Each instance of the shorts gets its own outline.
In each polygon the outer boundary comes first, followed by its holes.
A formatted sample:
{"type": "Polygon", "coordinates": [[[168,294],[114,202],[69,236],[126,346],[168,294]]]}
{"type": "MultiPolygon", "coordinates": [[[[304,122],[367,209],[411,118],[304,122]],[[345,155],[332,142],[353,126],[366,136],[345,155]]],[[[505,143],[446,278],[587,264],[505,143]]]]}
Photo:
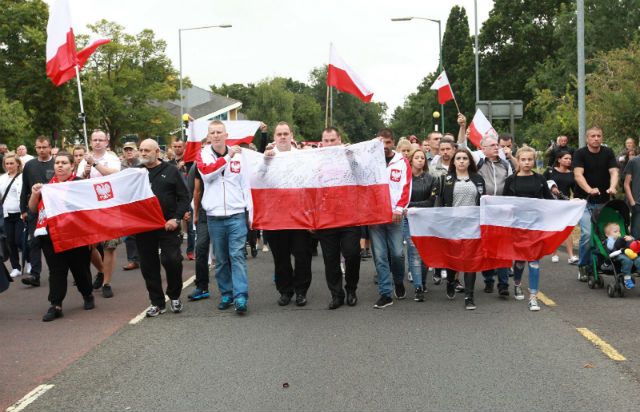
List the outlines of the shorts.
{"type": "Polygon", "coordinates": [[[112,250],[117,248],[117,246],[123,242],[122,238],[115,238],[117,239],[107,240],[103,242],[102,241],[103,247],[104,249],[108,250],[112,250]]]}

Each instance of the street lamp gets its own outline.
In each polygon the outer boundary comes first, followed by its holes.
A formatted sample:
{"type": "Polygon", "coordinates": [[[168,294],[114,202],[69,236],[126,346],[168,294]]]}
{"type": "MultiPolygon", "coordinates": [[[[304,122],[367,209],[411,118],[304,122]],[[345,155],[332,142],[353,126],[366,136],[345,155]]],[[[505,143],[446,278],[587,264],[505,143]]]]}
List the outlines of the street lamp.
{"type": "Polygon", "coordinates": [[[182,62],[182,53],[181,40],[183,31],[189,31],[206,29],[213,28],[230,28],[233,26],[230,24],[222,24],[220,25],[202,26],[198,27],[186,28],[181,28],[177,31],[179,31],[179,78],[180,100],[180,123],[181,137],[184,141],[184,132],[183,119],[184,115],[183,96],[183,85],[182,62]]]}
{"type": "MultiPolygon", "coordinates": [[[[441,24],[441,20],[422,17],[412,16],[408,17],[390,18],[394,22],[399,22],[415,20],[424,20],[433,22],[438,24],[438,34],[439,56],[439,72],[442,72],[442,45],[441,24]]],[[[441,121],[442,133],[444,133],[444,105],[441,105],[441,112],[440,110],[441,117],[441,121]]]]}

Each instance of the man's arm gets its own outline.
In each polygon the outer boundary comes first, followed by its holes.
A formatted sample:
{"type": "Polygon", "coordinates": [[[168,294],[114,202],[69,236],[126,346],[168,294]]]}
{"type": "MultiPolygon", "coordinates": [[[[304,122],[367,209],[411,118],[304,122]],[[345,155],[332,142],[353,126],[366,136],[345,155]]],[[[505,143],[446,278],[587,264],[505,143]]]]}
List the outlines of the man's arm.
{"type": "Polygon", "coordinates": [[[23,169],[22,174],[22,192],[20,192],[20,211],[23,215],[23,219],[26,214],[29,210],[29,199],[31,196],[31,181],[29,178],[29,172],[25,172],[23,169]]]}
{"type": "Polygon", "coordinates": [[[630,174],[626,174],[625,177],[623,185],[627,201],[631,207],[635,206],[636,203],[634,198],[633,197],[631,186],[632,179],[632,175],[630,174]]]}
{"type": "Polygon", "coordinates": [[[610,180],[610,186],[606,193],[608,193],[614,196],[617,192],[617,187],[619,180],[619,169],[616,167],[611,167],[613,168],[609,168],[610,180]]]}
{"type": "Polygon", "coordinates": [[[202,191],[202,181],[196,178],[194,181],[193,198],[193,218],[194,224],[198,224],[199,211],[201,207],[202,191]]]}
{"type": "Polygon", "coordinates": [[[574,167],[574,176],[576,184],[586,192],[586,193],[591,194],[593,190],[587,182],[584,176],[584,168],[582,167],[574,167]]]}
{"type": "Polygon", "coordinates": [[[467,147],[466,126],[466,117],[461,113],[459,113],[457,118],[457,122],[459,125],[459,130],[457,139],[457,143],[462,146],[467,147]]]}
{"type": "Polygon", "coordinates": [[[179,223],[182,220],[185,214],[188,210],[190,201],[190,196],[189,191],[179,170],[177,168],[173,171],[175,172],[176,186],[176,194],[177,198],[176,209],[176,218],[179,223]]]}

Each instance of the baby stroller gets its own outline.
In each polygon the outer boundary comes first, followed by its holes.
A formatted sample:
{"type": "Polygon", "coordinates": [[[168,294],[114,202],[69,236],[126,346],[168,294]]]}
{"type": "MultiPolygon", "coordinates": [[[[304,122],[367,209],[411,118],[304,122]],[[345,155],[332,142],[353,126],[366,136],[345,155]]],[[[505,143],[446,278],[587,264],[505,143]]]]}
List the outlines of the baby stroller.
{"type": "Polygon", "coordinates": [[[623,276],[620,272],[620,263],[612,258],[606,246],[606,238],[604,229],[607,224],[612,222],[617,223],[620,227],[622,236],[627,236],[630,223],[630,212],[628,207],[624,201],[615,199],[608,202],[600,209],[593,212],[591,218],[591,233],[592,265],[587,282],[589,288],[604,287],[604,279],[602,275],[613,275],[613,282],[607,284],[607,293],[609,297],[613,298],[616,294],[620,297],[624,297],[625,288],[623,276]]]}

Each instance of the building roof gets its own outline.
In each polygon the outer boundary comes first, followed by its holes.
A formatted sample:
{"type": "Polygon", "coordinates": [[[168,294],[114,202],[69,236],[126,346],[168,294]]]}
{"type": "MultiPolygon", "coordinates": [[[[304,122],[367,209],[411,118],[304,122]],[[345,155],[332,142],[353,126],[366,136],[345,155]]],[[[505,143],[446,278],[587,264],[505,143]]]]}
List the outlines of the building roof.
{"type": "MultiPolygon", "coordinates": [[[[183,98],[184,112],[196,119],[209,115],[213,116],[242,106],[242,102],[234,99],[219,95],[196,86],[183,90],[183,98]]],[[[178,99],[162,103],[162,106],[166,108],[173,116],[180,117],[180,100],[178,99]]]]}

